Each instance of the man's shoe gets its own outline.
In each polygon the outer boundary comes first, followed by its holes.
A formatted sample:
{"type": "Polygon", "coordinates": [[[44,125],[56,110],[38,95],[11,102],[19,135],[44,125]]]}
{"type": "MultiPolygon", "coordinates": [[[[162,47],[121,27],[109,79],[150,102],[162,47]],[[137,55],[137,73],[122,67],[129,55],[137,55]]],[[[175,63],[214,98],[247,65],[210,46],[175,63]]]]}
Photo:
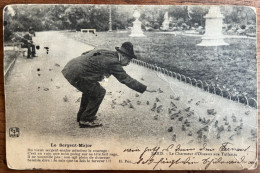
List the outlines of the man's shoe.
{"type": "Polygon", "coordinates": [[[39,57],[35,55],[34,55],[31,57],[39,57]]]}
{"type": "Polygon", "coordinates": [[[81,121],[80,120],[81,114],[78,113],[77,116],[77,122],[81,121]]]}
{"type": "Polygon", "coordinates": [[[79,121],[79,124],[80,128],[93,128],[102,126],[102,124],[98,122],[94,121],[91,122],[87,121],[79,121]]]}
{"type": "MultiPolygon", "coordinates": [[[[77,122],[80,122],[80,118],[82,115],[83,114],[79,113],[77,115],[77,122]]],[[[97,116],[92,117],[90,120],[87,121],[92,121],[97,120],[97,116]]]]}

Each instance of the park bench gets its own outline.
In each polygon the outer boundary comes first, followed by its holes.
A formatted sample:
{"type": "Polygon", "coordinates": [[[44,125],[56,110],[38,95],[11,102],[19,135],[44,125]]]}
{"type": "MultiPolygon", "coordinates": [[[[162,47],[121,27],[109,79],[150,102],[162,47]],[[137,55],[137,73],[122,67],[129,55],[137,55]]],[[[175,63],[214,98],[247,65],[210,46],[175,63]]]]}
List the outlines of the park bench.
{"type": "Polygon", "coordinates": [[[94,35],[96,33],[96,29],[81,29],[81,32],[93,33],[94,35]]]}
{"type": "Polygon", "coordinates": [[[5,44],[4,46],[4,50],[12,50],[23,54],[23,56],[26,56],[27,50],[27,48],[22,48],[23,42],[17,41],[13,41],[13,42],[5,44]]]}

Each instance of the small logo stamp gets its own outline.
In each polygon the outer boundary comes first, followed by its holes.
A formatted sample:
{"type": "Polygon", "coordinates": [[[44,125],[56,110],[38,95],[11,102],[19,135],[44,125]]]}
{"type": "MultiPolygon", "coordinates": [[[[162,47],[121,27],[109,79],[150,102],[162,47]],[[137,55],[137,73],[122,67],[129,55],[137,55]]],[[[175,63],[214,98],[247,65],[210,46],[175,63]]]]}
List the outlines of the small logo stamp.
{"type": "Polygon", "coordinates": [[[20,135],[20,129],[17,127],[11,127],[13,128],[9,128],[9,137],[14,138],[21,136],[20,135]]]}

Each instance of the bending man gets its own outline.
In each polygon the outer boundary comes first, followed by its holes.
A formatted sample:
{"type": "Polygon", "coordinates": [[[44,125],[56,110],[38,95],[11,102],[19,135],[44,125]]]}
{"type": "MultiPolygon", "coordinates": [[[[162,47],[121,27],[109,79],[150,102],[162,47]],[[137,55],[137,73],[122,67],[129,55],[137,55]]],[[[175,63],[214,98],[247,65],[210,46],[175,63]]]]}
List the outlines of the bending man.
{"type": "Polygon", "coordinates": [[[132,58],[136,58],[134,52],[132,43],[128,42],[124,42],[120,48],[116,47],[116,51],[104,50],[105,49],[93,50],[88,52],[76,58],[69,61],[62,71],[64,76],[69,82],[69,83],[82,92],[82,96],[79,110],[77,116],[77,120],[79,123],[80,127],[97,127],[102,125],[97,120],[96,114],[103,99],[105,95],[106,91],[99,83],[105,76],[107,77],[111,75],[115,76],[121,83],[138,92],[142,93],[146,91],[153,92],[153,90],[149,90],[146,86],[134,79],[129,76],[125,71],[122,66],[125,66],[129,64],[132,58]]]}

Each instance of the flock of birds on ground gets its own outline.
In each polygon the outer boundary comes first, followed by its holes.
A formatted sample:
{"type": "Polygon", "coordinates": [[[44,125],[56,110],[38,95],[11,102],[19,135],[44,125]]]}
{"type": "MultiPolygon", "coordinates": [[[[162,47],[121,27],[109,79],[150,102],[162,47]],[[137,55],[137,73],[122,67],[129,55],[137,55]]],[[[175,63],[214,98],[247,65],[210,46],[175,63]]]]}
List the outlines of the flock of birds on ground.
{"type": "MultiPolygon", "coordinates": [[[[170,120],[177,121],[177,123],[182,123],[181,129],[183,132],[187,132],[187,136],[192,136],[197,135],[198,142],[207,142],[208,138],[209,130],[212,124],[216,131],[216,139],[220,139],[222,133],[227,132],[232,133],[228,140],[233,140],[234,136],[241,135],[243,128],[243,119],[238,120],[238,118],[233,114],[231,117],[232,121],[231,124],[226,115],[222,120],[215,120],[217,113],[215,109],[207,109],[206,115],[207,113],[208,118],[203,117],[199,116],[195,116],[195,112],[189,107],[182,109],[184,110],[178,109],[176,102],[180,102],[181,98],[180,96],[174,96],[170,95],[170,106],[165,110],[168,110],[168,115],[170,120]],[[192,121],[191,123],[189,120],[197,119],[200,125],[196,124],[196,126],[203,126],[199,130],[195,131],[191,128],[192,121]]],[[[156,121],[166,114],[161,114],[164,109],[165,109],[160,99],[157,96],[152,104],[150,101],[143,102],[152,109],[149,110],[157,114],[152,118],[156,121]]],[[[121,103],[117,104],[125,107],[127,107],[131,109],[135,109],[135,102],[127,99],[121,103]]],[[[173,132],[175,127],[171,126],[167,129],[169,133],[173,133],[172,138],[173,142],[177,140],[177,134],[173,132]]],[[[255,129],[251,129],[251,137],[248,138],[252,140],[257,140],[257,132],[255,129]]],[[[112,99],[111,108],[114,109],[117,105],[116,99],[112,99]]],[[[137,100],[136,105],[140,105],[143,103],[139,100],[137,100]]],[[[159,93],[164,93],[160,88],[156,91],[159,93]]],[[[199,101],[194,104],[199,107],[201,101],[199,101]]],[[[244,115],[249,115],[251,111],[246,111],[244,115]]],[[[135,96],[137,99],[140,95],[136,93],[135,96]]],[[[190,103],[193,101],[192,99],[187,102],[190,103]]],[[[112,95],[112,92],[109,92],[108,95],[112,95]]]]}

